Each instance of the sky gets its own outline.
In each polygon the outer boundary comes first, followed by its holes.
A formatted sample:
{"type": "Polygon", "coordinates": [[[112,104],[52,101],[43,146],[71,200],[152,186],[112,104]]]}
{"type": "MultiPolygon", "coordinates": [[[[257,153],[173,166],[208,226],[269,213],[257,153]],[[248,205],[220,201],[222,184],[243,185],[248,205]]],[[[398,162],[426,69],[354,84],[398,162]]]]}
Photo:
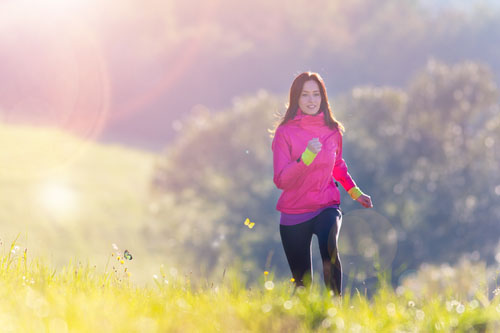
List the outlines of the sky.
{"type": "MultiPolygon", "coordinates": [[[[386,7],[380,8],[381,1],[368,0],[342,1],[314,0],[237,2],[225,0],[201,1],[196,0],[170,1],[151,0],[147,5],[137,0],[108,1],[86,0],[5,0],[0,5],[0,121],[9,124],[26,124],[34,126],[54,126],[91,140],[122,144],[155,151],[162,150],[178,133],[176,124],[185,120],[194,109],[205,108],[215,111],[230,107],[234,97],[254,94],[262,88],[276,94],[286,94],[293,76],[307,69],[322,72],[331,94],[345,92],[356,85],[401,85],[419,68],[423,66],[436,47],[431,36],[418,35],[426,22],[399,9],[396,2],[386,1],[386,7]],[[400,15],[397,31],[401,31],[401,36],[393,35],[396,40],[387,42],[384,38],[394,27],[380,15],[400,15]]],[[[488,39],[475,41],[475,36],[464,35],[465,44],[457,51],[455,45],[444,46],[443,56],[455,61],[469,57],[488,39]],[[445,55],[447,47],[452,53],[445,55]]],[[[479,3],[499,7],[495,1],[439,1],[421,0],[423,4],[440,12],[443,8],[458,7],[466,12],[479,3]]],[[[442,35],[462,33],[454,26],[440,27],[442,35]]],[[[496,58],[496,49],[482,51],[485,60],[496,58]]],[[[457,24],[464,20],[457,14],[457,24]]]]}
{"type": "Polygon", "coordinates": [[[421,0],[422,4],[427,7],[436,10],[440,10],[451,7],[459,8],[459,9],[467,11],[470,10],[476,6],[486,5],[489,6],[500,7],[500,3],[495,0],[421,0]]]}

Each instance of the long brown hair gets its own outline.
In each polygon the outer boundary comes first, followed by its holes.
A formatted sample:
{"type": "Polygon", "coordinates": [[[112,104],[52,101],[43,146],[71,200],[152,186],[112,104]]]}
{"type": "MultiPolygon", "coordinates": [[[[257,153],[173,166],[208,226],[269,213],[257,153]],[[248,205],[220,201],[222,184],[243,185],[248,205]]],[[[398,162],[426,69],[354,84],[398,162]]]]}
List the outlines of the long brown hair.
{"type": "Polygon", "coordinates": [[[303,72],[296,77],[291,85],[289,99],[286,112],[285,114],[276,127],[280,126],[293,119],[296,115],[299,107],[298,102],[305,82],[312,80],[318,84],[321,96],[321,102],[318,114],[322,112],[324,117],[325,124],[332,129],[338,129],[341,133],[345,130],[343,125],[337,120],[335,118],[331,109],[328,99],[325,85],[323,80],[319,74],[314,72],[303,72]]]}

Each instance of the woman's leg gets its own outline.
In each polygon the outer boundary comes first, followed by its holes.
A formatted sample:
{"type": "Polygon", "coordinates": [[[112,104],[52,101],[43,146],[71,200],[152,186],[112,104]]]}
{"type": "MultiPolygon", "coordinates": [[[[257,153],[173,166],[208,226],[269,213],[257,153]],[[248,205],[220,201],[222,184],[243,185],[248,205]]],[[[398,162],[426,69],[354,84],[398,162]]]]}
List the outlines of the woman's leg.
{"type": "Polygon", "coordinates": [[[316,234],[318,238],[318,242],[323,264],[324,281],[328,289],[332,289],[336,295],[341,295],[342,285],[342,269],[337,245],[339,233],[341,225],[342,217],[341,213],[339,209],[330,208],[325,210],[314,219],[313,218],[314,228],[314,234],[316,234]]]}
{"type": "Polygon", "coordinates": [[[304,286],[304,278],[312,282],[311,257],[312,225],[311,220],[299,224],[290,226],[280,225],[280,233],[283,246],[292,275],[295,281],[296,286],[304,286]]]}

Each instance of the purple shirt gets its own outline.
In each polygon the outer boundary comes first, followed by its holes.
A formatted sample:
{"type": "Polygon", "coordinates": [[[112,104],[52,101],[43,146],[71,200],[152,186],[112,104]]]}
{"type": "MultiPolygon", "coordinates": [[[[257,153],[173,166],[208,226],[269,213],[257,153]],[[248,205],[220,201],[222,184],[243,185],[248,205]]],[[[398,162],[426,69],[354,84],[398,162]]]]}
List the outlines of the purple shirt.
{"type": "Polygon", "coordinates": [[[289,214],[281,212],[280,223],[282,225],[290,226],[305,222],[315,217],[320,214],[323,210],[330,208],[334,208],[338,209],[340,205],[336,204],[333,204],[335,205],[328,206],[321,208],[317,211],[299,214],[289,214]]]}

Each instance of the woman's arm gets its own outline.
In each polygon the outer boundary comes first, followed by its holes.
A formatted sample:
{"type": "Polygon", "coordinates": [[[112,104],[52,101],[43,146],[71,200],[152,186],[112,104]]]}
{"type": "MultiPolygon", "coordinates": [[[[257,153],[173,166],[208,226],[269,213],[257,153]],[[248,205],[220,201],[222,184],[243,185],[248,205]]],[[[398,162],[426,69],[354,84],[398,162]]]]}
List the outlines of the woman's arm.
{"type": "Polygon", "coordinates": [[[332,174],[335,179],[342,185],[348,193],[351,189],[357,188],[355,183],[348,171],[347,165],[343,159],[342,154],[342,136],[339,132],[339,139],[337,151],[336,158],[332,174]]]}
{"type": "Polygon", "coordinates": [[[352,199],[357,201],[361,203],[364,207],[369,208],[373,207],[370,196],[363,193],[355,183],[348,171],[347,165],[343,159],[342,154],[342,135],[339,134],[339,141],[335,164],[334,168],[332,173],[334,178],[341,183],[341,184],[351,197],[352,199]]]}
{"type": "Polygon", "coordinates": [[[275,134],[272,145],[273,155],[273,161],[274,175],[273,179],[276,186],[280,189],[288,189],[294,187],[300,179],[300,175],[306,170],[308,165],[314,160],[316,154],[307,148],[299,160],[293,160],[291,154],[291,146],[287,141],[282,129],[278,128],[275,134]]]}

